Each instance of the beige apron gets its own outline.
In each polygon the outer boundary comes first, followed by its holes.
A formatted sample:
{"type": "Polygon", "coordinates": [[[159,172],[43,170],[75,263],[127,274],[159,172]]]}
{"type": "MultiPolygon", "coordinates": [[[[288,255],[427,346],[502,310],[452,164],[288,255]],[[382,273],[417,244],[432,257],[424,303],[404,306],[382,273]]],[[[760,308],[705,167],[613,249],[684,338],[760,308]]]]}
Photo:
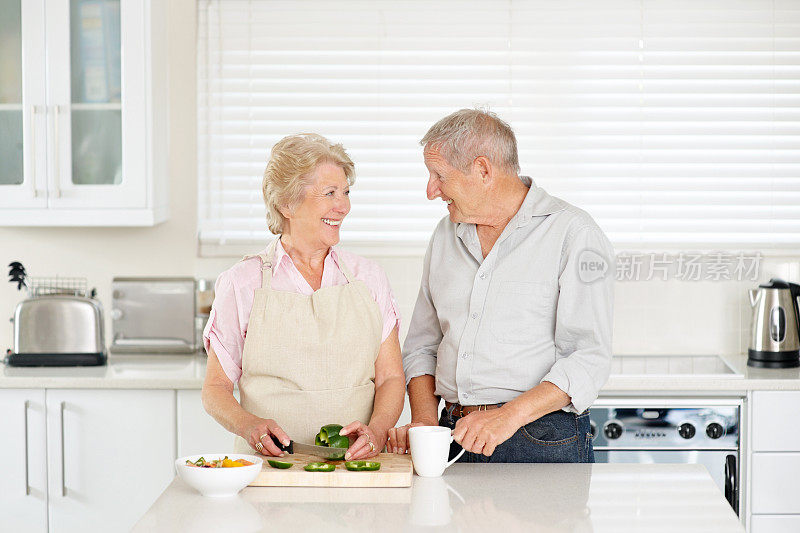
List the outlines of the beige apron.
{"type": "MultiPolygon", "coordinates": [[[[382,326],[381,312],[364,282],[355,279],[345,264],[338,264],[347,280],[347,284],[322,288],[309,295],[272,290],[271,285],[273,262],[278,238],[262,254],[258,254],[262,262],[262,287],[256,290],[243,350],[242,375],[239,381],[240,403],[245,410],[260,417],[274,419],[292,440],[312,444],[321,426],[331,423],[345,425],[357,420],[368,424],[373,410],[375,365],[381,342],[382,326]]],[[[235,453],[254,453],[253,449],[243,438],[236,436],[235,453]]]]}

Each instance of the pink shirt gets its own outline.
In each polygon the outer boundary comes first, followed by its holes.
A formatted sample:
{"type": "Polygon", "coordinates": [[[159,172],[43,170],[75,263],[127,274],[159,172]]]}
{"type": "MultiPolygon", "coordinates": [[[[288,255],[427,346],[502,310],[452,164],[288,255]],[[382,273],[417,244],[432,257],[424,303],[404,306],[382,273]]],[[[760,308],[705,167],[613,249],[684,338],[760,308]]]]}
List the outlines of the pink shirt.
{"type": "MultiPolygon", "coordinates": [[[[203,334],[206,351],[212,347],[226,375],[235,384],[242,375],[242,356],[255,290],[262,286],[261,260],[255,257],[236,264],[219,275],[215,287],[215,299],[203,334]]],[[[364,282],[378,305],[383,318],[382,342],[386,339],[394,328],[399,326],[399,311],[387,277],[377,263],[332,246],[324,261],[321,287],[344,285],[347,281],[339,266],[340,261],[344,262],[355,278],[364,282]]],[[[311,295],[314,291],[295,266],[279,240],[275,252],[275,264],[271,285],[273,290],[311,295]]]]}

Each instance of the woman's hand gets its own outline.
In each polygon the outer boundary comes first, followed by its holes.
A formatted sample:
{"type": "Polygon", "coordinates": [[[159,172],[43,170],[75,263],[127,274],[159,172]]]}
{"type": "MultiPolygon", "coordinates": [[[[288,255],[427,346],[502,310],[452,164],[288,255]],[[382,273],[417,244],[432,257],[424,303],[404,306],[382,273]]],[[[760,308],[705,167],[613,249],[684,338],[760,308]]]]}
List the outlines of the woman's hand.
{"type": "Polygon", "coordinates": [[[255,416],[240,435],[255,449],[263,455],[270,456],[283,456],[284,454],[273,440],[273,437],[287,447],[290,442],[289,437],[279,425],[273,419],[264,419],[255,416]]]}
{"type": "Polygon", "coordinates": [[[342,428],[338,434],[348,436],[351,440],[351,444],[345,456],[345,461],[358,460],[376,456],[381,452],[386,442],[386,431],[377,431],[369,426],[359,421],[355,421],[342,428]]]}

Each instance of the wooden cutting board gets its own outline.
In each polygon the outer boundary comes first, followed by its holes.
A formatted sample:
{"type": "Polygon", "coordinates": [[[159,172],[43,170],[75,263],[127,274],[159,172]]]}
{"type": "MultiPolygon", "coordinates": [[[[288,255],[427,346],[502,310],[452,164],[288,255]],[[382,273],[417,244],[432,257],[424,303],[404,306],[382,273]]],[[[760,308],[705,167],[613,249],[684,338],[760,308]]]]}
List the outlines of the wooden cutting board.
{"type": "Polygon", "coordinates": [[[286,486],[309,487],[410,487],[412,478],[413,470],[410,454],[402,455],[387,453],[382,453],[376,457],[367,460],[381,462],[381,467],[379,471],[355,472],[345,470],[344,461],[332,462],[337,468],[332,472],[306,472],[303,468],[307,463],[324,461],[318,457],[308,454],[296,453],[277,458],[276,460],[295,463],[290,469],[277,469],[270,466],[265,456],[261,474],[248,486],[286,486]]]}

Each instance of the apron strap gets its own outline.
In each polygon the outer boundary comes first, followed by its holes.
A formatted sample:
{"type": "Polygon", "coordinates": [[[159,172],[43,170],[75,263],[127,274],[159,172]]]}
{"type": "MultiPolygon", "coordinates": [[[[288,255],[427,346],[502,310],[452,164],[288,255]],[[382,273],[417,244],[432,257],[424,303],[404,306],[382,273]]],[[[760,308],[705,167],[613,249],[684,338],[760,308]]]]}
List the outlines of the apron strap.
{"type": "Polygon", "coordinates": [[[337,264],[347,280],[348,283],[352,283],[355,281],[357,281],[355,277],[351,272],[347,266],[341,259],[337,252],[337,264]]]}
{"type": "Polygon", "coordinates": [[[268,246],[264,253],[258,254],[245,255],[242,260],[245,260],[254,257],[259,257],[262,263],[261,267],[262,275],[262,281],[261,288],[271,288],[271,279],[273,271],[273,265],[275,252],[280,235],[268,246]]]}

